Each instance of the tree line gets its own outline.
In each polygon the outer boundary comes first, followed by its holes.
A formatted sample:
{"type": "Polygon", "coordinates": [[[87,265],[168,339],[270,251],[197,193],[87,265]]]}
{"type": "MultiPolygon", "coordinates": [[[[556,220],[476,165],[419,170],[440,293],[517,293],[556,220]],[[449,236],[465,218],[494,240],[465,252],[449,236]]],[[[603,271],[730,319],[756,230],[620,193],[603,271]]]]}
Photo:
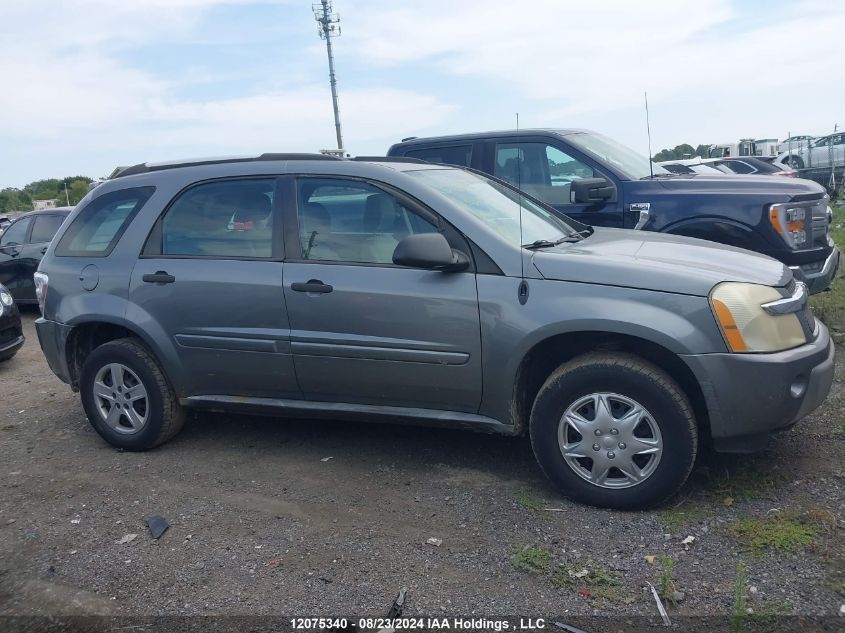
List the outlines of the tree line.
{"type": "Polygon", "coordinates": [[[671,160],[678,160],[699,157],[704,158],[708,158],[709,145],[699,145],[695,147],[688,144],[681,144],[672,149],[663,149],[652,157],[652,161],[657,162],[671,160]]]}
{"type": "Polygon", "coordinates": [[[35,181],[28,184],[21,188],[7,188],[0,190],[0,213],[28,211],[33,210],[33,200],[44,200],[55,199],[57,206],[76,205],[87,193],[92,179],[85,176],[73,176],[59,179],[52,178],[35,181]]]}

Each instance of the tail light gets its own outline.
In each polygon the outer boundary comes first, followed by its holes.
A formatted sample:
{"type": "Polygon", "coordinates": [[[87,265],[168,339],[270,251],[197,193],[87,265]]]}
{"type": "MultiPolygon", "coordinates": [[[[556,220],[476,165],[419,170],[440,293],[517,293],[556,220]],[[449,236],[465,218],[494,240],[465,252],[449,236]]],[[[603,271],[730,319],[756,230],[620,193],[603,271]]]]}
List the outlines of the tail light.
{"type": "Polygon", "coordinates": [[[48,289],[49,279],[47,273],[37,272],[34,273],[35,291],[38,304],[43,317],[45,313],[45,305],[48,289]]]}

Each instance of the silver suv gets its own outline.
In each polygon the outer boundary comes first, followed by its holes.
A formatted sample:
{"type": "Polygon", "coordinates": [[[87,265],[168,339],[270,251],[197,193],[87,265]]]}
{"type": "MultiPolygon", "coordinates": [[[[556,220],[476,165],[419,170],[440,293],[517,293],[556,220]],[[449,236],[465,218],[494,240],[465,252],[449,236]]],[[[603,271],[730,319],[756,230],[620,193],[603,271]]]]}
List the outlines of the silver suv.
{"type": "Polygon", "coordinates": [[[792,425],[823,403],[832,382],[834,349],[826,329],[808,310],[805,289],[778,260],[738,249],[678,236],[588,226],[557,216],[552,209],[496,179],[469,170],[408,160],[352,161],[305,155],[265,155],[256,158],[131,167],[90,192],[66,221],[41,263],[36,282],[43,316],[37,322],[38,339],[54,373],[80,393],[88,419],[105,441],[128,450],[146,450],[165,442],[181,429],[186,408],[242,411],[274,415],[417,423],[514,435],[528,434],[540,466],[565,494],[586,503],[619,508],[641,508],[661,503],[684,484],[703,441],[729,452],[761,448],[769,434],[792,425]]]}

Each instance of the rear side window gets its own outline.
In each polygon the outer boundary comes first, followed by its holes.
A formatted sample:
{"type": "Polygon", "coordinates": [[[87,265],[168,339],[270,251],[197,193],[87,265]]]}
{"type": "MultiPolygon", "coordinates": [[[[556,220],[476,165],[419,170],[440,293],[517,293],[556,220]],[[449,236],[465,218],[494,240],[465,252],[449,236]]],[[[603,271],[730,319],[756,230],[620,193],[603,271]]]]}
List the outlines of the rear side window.
{"type": "Polygon", "coordinates": [[[460,146],[450,146],[436,147],[406,151],[405,156],[434,163],[447,164],[465,167],[471,166],[472,145],[462,145],[460,146]]]}
{"type": "Polygon", "coordinates": [[[110,254],[132,220],[154,191],[155,187],[138,187],[111,192],[94,199],[76,216],[57,244],[55,251],[56,256],[97,257],[105,257],[110,254]]]}
{"type": "Polygon", "coordinates": [[[275,179],[240,179],[228,181],[218,181],[197,185],[187,190],[173,202],[160,222],[160,236],[156,235],[158,229],[151,235],[146,254],[181,257],[240,258],[248,259],[273,257],[273,208],[275,184],[275,179]],[[155,252],[157,245],[152,244],[160,238],[160,252],[155,252]]]}
{"type": "Polygon", "coordinates": [[[0,246],[5,246],[18,245],[26,243],[26,238],[30,223],[31,218],[24,218],[10,225],[0,239],[0,246]]]}
{"type": "Polygon", "coordinates": [[[50,242],[57,232],[66,216],[58,215],[37,215],[35,218],[30,240],[31,243],[37,244],[50,242]]]}

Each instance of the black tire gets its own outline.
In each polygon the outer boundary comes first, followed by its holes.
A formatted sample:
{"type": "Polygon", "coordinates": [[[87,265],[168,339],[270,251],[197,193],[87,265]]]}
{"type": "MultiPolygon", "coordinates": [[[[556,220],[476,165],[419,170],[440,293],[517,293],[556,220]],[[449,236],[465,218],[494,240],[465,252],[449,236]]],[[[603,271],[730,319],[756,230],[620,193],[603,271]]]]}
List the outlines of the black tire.
{"type": "Polygon", "coordinates": [[[152,353],[137,339],[125,338],[109,342],[92,351],[83,364],[79,383],[82,403],[89,421],[100,436],[113,446],[130,451],[144,451],[155,447],[169,440],[181,430],[185,417],[183,409],[152,353]],[[112,363],[120,363],[136,374],[147,393],[146,423],[136,432],[120,433],[110,427],[101,417],[93,390],[96,377],[101,369],[112,363]]]}
{"type": "Polygon", "coordinates": [[[585,504],[618,509],[644,509],[659,505],[677,492],[687,479],[695,461],[698,444],[697,426],[688,398],[674,380],[659,368],[634,355],[621,353],[595,352],[578,357],[562,365],[549,376],[540,390],[531,411],[529,430],[533,450],[542,470],[568,497],[585,504]],[[608,392],[632,399],[647,409],[659,429],[663,445],[661,457],[651,475],[635,485],[625,488],[605,488],[590,482],[578,475],[564,458],[558,439],[558,427],[565,411],[582,397],[601,392],[608,392]]]}

